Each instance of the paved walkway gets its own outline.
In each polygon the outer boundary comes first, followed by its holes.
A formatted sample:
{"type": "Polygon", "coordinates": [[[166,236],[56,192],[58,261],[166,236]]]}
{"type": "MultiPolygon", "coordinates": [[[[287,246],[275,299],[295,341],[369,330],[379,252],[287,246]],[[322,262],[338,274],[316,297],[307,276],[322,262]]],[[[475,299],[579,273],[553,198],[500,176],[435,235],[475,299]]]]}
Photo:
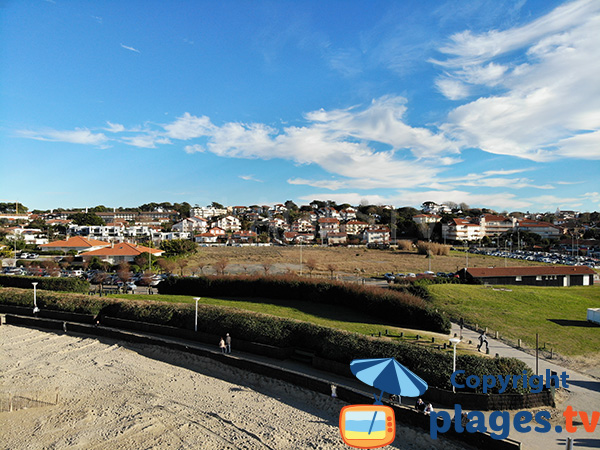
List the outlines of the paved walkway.
{"type": "MultiPolygon", "coordinates": [[[[564,372],[568,375],[568,398],[556,406],[560,415],[569,406],[578,411],[585,411],[590,419],[593,411],[600,411],[600,381],[588,376],[560,366],[549,360],[538,358],[538,374],[546,376],[546,370],[553,371],[560,375],[564,372]]],[[[587,448],[600,448],[600,422],[593,433],[586,432],[583,427],[581,417],[576,417],[572,422],[578,429],[576,433],[567,433],[564,429],[564,420],[562,421],[563,433],[558,433],[554,430],[544,434],[535,432],[521,433],[511,431],[510,438],[521,441],[525,449],[566,449],[566,437],[573,437],[574,449],[587,448]]],[[[525,352],[509,346],[498,340],[488,337],[490,355],[498,354],[503,357],[511,357],[516,358],[524,362],[535,372],[536,364],[536,357],[525,352]]],[[[464,328],[462,332],[463,342],[472,341],[475,347],[478,342],[479,333],[464,328]]],[[[452,323],[452,334],[460,335],[460,326],[452,323]]]]}

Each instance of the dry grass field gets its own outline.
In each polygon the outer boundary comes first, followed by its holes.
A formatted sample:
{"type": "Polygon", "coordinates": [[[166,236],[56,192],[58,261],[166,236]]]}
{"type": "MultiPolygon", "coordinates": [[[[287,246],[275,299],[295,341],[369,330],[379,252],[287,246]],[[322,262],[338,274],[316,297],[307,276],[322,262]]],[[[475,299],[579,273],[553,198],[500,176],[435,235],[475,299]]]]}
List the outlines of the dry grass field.
{"type": "MultiPolygon", "coordinates": [[[[361,248],[303,246],[302,251],[298,245],[294,247],[202,247],[196,255],[189,258],[188,265],[184,270],[185,275],[192,272],[210,274],[215,272],[215,265],[220,261],[226,261],[225,273],[264,273],[265,269],[270,273],[280,273],[288,271],[299,272],[302,252],[303,272],[307,276],[312,265],[316,268],[311,272],[313,276],[350,275],[373,276],[381,275],[387,272],[402,273],[417,273],[427,271],[431,261],[431,270],[435,272],[454,272],[464,267],[466,263],[465,252],[453,251],[447,256],[433,256],[429,261],[426,256],[417,254],[416,251],[380,250],[361,248]],[[202,270],[198,269],[199,264],[202,270]]],[[[493,267],[533,265],[540,264],[519,260],[514,260],[488,256],[468,254],[469,267],[493,267]]]]}

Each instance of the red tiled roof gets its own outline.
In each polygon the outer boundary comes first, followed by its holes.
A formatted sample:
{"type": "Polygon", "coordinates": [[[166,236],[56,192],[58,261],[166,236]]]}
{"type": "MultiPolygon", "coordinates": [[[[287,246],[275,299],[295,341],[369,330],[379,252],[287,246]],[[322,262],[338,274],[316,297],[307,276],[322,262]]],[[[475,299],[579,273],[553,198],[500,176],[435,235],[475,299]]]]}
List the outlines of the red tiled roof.
{"type": "Polygon", "coordinates": [[[475,278],[498,277],[525,276],[552,275],[572,275],[595,274],[594,270],[587,266],[541,266],[539,267],[518,267],[496,268],[468,268],[467,272],[475,278]]]}
{"type": "Polygon", "coordinates": [[[65,248],[69,247],[78,248],[83,248],[87,247],[89,248],[99,246],[108,246],[112,245],[108,242],[91,239],[87,239],[80,236],[75,236],[77,237],[72,237],[66,240],[55,241],[47,244],[40,245],[40,247],[45,248],[50,248],[61,247],[65,248]]]}
{"type": "Polygon", "coordinates": [[[120,243],[113,246],[115,247],[108,247],[83,253],[82,256],[136,256],[143,253],[151,253],[157,255],[164,253],[164,251],[159,249],[151,248],[143,246],[127,243],[120,243]]]}

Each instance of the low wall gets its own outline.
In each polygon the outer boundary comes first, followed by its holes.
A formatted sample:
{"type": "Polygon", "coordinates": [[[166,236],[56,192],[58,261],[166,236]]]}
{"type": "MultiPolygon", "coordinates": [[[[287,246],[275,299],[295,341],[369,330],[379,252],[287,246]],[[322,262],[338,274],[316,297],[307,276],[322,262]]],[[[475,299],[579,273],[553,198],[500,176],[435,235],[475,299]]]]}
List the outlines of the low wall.
{"type": "MultiPolygon", "coordinates": [[[[75,322],[93,324],[95,316],[91,314],[86,314],[63,311],[47,309],[42,307],[36,317],[53,319],[71,322],[75,322]]],[[[13,314],[25,316],[33,316],[33,307],[28,307],[0,304],[0,313],[13,314]]]]}
{"type": "Polygon", "coordinates": [[[459,404],[465,409],[484,411],[493,410],[520,410],[546,406],[556,407],[552,390],[544,390],[538,393],[510,394],[488,394],[457,392],[457,393],[433,387],[429,387],[423,398],[435,403],[451,406],[455,404],[459,404]]]}
{"type": "MultiPolygon", "coordinates": [[[[331,382],[323,379],[261,362],[253,361],[234,356],[224,355],[218,350],[213,351],[196,347],[191,347],[183,343],[163,340],[157,337],[140,335],[102,326],[74,323],[67,323],[49,319],[11,315],[6,315],[6,324],[29,326],[63,331],[63,327],[67,327],[67,332],[74,332],[151,345],[157,345],[176,350],[191,353],[216,360],[233,367],[253,372],[271,378],[277,379],[326,395],[331,395],[331,382]]],[[[458,433],[452,428],[443,437],[460,440],[477,448],[484,448],[488,450],[517,450],[522,448],[520,442],[510,439],[499,440],[493,439],[489,433],[458,433]]],[[[394,409],[397,423],[414,426],[429,432],[430,428],[430,417],[417,412],[412,408],[395,405],[389,405],[394,409]]],[[[353,404],[372,404],[373,398],[349,387],[343,386],[337,386],[337,396],[340,400],[353,404]]]]}
{"type": "MultiPolygon", "coordinates": [[[[149,333],[201,342],[212,345],[217,349],[221,336],[174,327],[149,323],[116,318],[106,316],[102,318],[102,324],[106,326],[149,333]]],[[[282,348],[264,344],[241,340],[236,337],[232,337],[232,347],[238,350],[279,359],[287,359],[293,352],[293,348],[282,348]]]]}

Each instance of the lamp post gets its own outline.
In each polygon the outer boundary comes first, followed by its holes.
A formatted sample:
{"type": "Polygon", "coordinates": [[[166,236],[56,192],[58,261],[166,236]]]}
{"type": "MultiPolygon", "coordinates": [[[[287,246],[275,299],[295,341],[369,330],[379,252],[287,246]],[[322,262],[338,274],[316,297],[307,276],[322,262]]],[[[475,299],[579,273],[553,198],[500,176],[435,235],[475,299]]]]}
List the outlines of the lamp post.
{"type": "Polygon", "coordinates": [[[32,282],[32,283],[34,290],[34,306],[33,313],[34,315],[38,313],[39,311],[39,309],[37,305],[37,294],[36,287],[38,283],[39,282],[32,282]]]}
{"type": "MultiPolygon", "coordinates": [[[[457,344],[462,340],[459,338],[455,337],[450,339],[450,343],[452,343],[453,347],[453,374],[456,370],[456,348],[457,344]]],[[[453,384],[453,393],[455,393],[455,387],[453,384]]]]}
{"type": "Polygon", "coordinates": [[[196,297],[194,298],[195,302],[195,315],[194,328],[195,332],[197,332],[198,318],[198,303],[201,298],[200,297],[196,297]]]}

